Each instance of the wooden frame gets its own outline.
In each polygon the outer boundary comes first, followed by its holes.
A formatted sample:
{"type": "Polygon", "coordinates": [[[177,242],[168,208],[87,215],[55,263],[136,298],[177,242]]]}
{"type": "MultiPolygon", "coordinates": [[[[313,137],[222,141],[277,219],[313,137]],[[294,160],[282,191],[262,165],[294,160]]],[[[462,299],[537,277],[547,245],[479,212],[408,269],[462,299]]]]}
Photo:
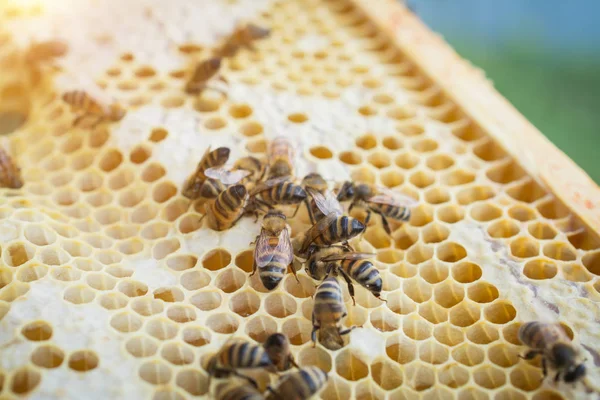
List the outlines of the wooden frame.
{"type": "Polygon", "coordinates": [[[352,0],[381,30],[389,35],[405,56],[421,69],[427,75],[477,124],[494,139],[501,144],[530,175],[546,187],[586,225],[592,232],[600,233],[600,189],[590,177],[567,156],[554,145],[499,93],[495,89],[484,73],[459,56],[440,36],[435,34],[398,0],[352,0]]]}

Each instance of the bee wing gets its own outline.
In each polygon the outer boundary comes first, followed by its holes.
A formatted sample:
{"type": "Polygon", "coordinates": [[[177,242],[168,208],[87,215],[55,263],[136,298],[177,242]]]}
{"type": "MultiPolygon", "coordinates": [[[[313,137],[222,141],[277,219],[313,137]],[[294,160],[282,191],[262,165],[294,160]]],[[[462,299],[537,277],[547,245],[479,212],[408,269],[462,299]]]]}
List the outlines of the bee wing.
{"type": "Polygon", "coordinates": [[[377,255],[373,253],[364,253],[350,252],[348,253],[334,254],[325,257],[320,260],[326,262],[330,261],[347,260],[361,260],[371,258],[377,255]]]}
{"type": "Polygon", "coordinates": [[[282,182],[286,181],[290,179],[290,176],[284,176],[275,178],[262,182],[255,187],[249,194],[251,196],[270,188],[282,182]]]}
{"type": "Polygon", "coordinates": [[[271,245],[269,235],[261,233],[255,247],[255,262],[259,268],[263,267],[269,264],[276,254],[285,254],[287,258],[287,264],[291,263],[293,256],[292,247],[288,229],[283,229],[279,235],[277,244],[274,246],[271,245]]]}
{"type": "Polygon", "coordinates": [[[380,204],[386,204],[394,206],[412,207],[417,204],[416,200],[409,196],[399,192],[393,191],[387,188],[377,186],[378,193],[374,196],[370,197],[367,201],[380,204]]]}
{"type": "Polygon", "coordinates": [[[226,185],[231,185],[235,184],[251,173],[245,170],[240,170],[230,171],[224,168],[220,167],[212,167],[214,168],[209,168],[204,171],[206,177],[218,180],[222,183],[226,185]]]}
{"type": "Polygon", "coordinates": [[[322,234],[322,232],[329,228],[330,225],[337,219],[339,215],[335,213],[330,213],[320,220],[305,232],[305,236],[300,253],[305,253],[316,238],[322,234]]]}
{"type": "Polygon", "coordinates": [[[307,190],[315,202],[316,205],[323,214],[326,215],[333,213],[339,216],[343,214],[343,210],[335,195],[330,191],[328,190],[323,194],[311,188],[307,188],[307,190]]]}

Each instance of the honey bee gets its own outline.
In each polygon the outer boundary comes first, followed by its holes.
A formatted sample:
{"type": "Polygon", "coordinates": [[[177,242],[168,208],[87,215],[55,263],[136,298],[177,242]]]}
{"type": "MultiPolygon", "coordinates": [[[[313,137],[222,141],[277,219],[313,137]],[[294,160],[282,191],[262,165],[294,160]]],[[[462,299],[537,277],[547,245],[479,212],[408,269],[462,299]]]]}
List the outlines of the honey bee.
{"type": "Polygon", "coordinates": [[[293,160],[295,156],[292,145],[288,139],[284,137],[277,137],[270,143],[267,154],[268,154],[269,172],[269,178],[274,178],[286,176],[292,177],[294,174],[293,160]]]}
{"type": "Polygon", "coordinates": [[[250,23],[235,30],[217,51],[217,55],[224,57],[231,57],[235,55],[240,48],[245,47],[251,50],[254,50],[253,42],[267,37],[270,35],[270,30],[250,23]]]}
{"type": "Polygon", "coordinates": [[[366,253],[350,252],[343,248],[337,247],[321,248],[308,259],[306,270],[309,276],[316,280],[322,280],[329,275],[339,273],[347,283],[349,292],[355,306],[353,280],[371,292],[375,297],[380,298],[383,282],[378,270],[368,258],[372,258],[376,254],[366,253]]]}
{"type": "Polygon", "coordinates": [[[586,374],[586,368],[581,359],[580,353],[573,345],[561,326],[557,324],[533,321],[524,324],[520,327],[518,335],[521,342],[531,349],[521,358],[530,360],[539,355],[542,357],[542,367],[544,379],[547,375],[547,368],[549,367],[557,372],[553,381],[558,382],[561,378],[567,383],[574,383],[584,378],[586,374]]]}
{"type": "Polygon", "coordinates": [[[347,316],[346,308],[343,302],[342,291],[337,279],[333,277],[328,277],[318,287],[314,296],[314,306],[312,316],[313,329],[311,335],[313,343],[313,347],[316,346],[317,330],[319,341],[326,349],[335,350],[341,349],[344,345],[342,336],[347,334],[357,327],[352,327],[344,330],[342,326],[342,319],[347,316]]]}
{"type": "MultiPolygon", "coordinates": [[[[207,82],[215,76],[219,72],[222,63],[222,59],[218,57],[210,58],[199,63],[196,67],[191,77],[186,84],[185,89],[186,93],[191,94],[198,94],[207,88],[207,82]]],[[[225,77],[220,77],[219,79],[226,82],[225,77]]]]}
{"type": "Polygon", "coordinates": [[[268,336],[263,345],[276,371],[285,371],[291,368],[292,366],[298,368],[298,366],[294,360],[290,350],[290,343],[286,335],[279,333],[275,333],[268,336]]]}
{"type": "Polygon", "coordinates": [[[239,159],[235,162],[232,169],[235,171],[238,170],[248,171],[250,173],[246,178],[242,179],[240,183],[244,184],[249,191],[253,189],[258,182],[262,180],[265,174],[266,170],[266,165],[258,159],[251,156],[247,156],[239,159]]]}
{"type": "Polygon", "coordinates": [[[248,194],[244,185],[238,184],[229,187],[224,191],[213,201],[204,205],[205,209],[205,214],[201,219],[207,218],[209,227],[214,230],[221,231],[231,228],[243,216],[245,207],[248,200],[248,194]]]}
{"type": "Polygon", "coordinates": [[[48,41],[36,42],[32,42],[27,50],[25,57],[26,61],[32,63],[38,63],[48,61],[63,56],[68,50],[68,46],[64,41],[58,40],[46,40],[48,41]]]}
{"type": "Polygon", "coordinates": [[[211,152],[210,147],[206,150],[197,166],[195,171],[187,180],[182,191],[182,195],[192,200],[196,199],[201,196],[201,192],[203,184],[206,179],[205,171],[210,168],[221,167],[228,161],[230,153],[229,147],[220,147],[212,151],[211,152]]]}
{"type": "Polygon", "coordinates": [[[265,400],[264,396],[259,391],[253,380],[243,379],[228,379],[226,382],[218,384],[215,390],[215,398],[218,400],[265,400]]]}
{"type": "Polygon", "coordinates": [[[365,225],[358,220],[352,217],[343,214],[343,210],[336,198],[331,192],[326,191],[324,195],[309,188],[309,192],[317,207],[326,216],[321,219],[302,235],[303,241],[298,254],[302,256],[311,254],[315,247],[326,247],[341,242],[348,248],[348,241],[354,237],[362,233],[365,229],[365,225]]]}
{"type": "Polygon", "coordinates": [[[0,146],[0,187],[10,188],[17,189],[23,187],[23,182],[20,174],[20,170],[13,160],[11,156],[0,146]]]}
{"type": "MultiPolygon", "coordinates": [[[[283,278],[288,266],[293,260],[293,253],[290,238],[290,234],[291,228],[287,225],[285,216],[282,212],[275,210],[269,210],[263,219],[261,232],[257,239],[254,254],[254,266],[251,276],[255,274],[257,269],[259,270],[259,276],[265,288],[269,290],[275,289],[283,278]]],[[[295,274],[293,267],[292,270],[295,274]]]]}
{"type": "Polygon", "coordinates": [[[96,120],[92,126],[94,126],[101,122],[106,121],[116,122],[120,120],[125,116],[126,112],[122,107],[117,104],[112,104],[107,107],[104,106],[90,96],[87,92],[79,90],[64,92],[61,99],[70,106],[73,112],[80,114],[74,121],[72,125],[77,126],[85,117],[94,117],[96,120]]]}
{"type": "Polygon", "coordinates": [[[271,360],[265,348],[259,344],[241,339],[235,339],[227,342],[222,346],[218,353],[211,358],[208,364],[207,371],[211,377],[220,378],[224,378],[233,375],[246,379],[252,383],[257,388],[256,382],[251,378],[239,373],[239,370],[262,368],[273,368],[271,360]]]}
{"type": "Polygon", "coordinates": [[[236,183],[241,182],[244,178],[250,174],[250,172],[243,170],[230,171],[223,168],[220,167],[216,168],[208,168],[204,173],[207,179],[204,182],[200,190],[200,196],[205,199],[214,199],[229,186],[236,183]]]}
{"type": "Polygon", "coordinates": [[[254,206],[259,208],[264,206],[269,209],[276,205],[290,205],[299,204],[292,216],[295,216],[299,208],[299,206],[307,196],[307,195],[303,188],[289,180],[289,176],[285,176],[267,180],[267,181],[260,183],[249,193],[253,200],[254,206]]]}
{"type": "Polygon", "coordinates": [[[349,213],[353,207],[358,205],[367,209],[367,215],[365,225],[367,225],[373,212],[380,215],[384,229],[387,233],[391,235],[391,231],[387,218],[399,221],[408,221],[411,215],[410,208],[416,204],[415,200],[398,192],[394,192],[386,188],[363,183],[358,184],[348,181],[342,185],[337,197],[339,201],[351,200],[352,202],[349,208],[349,213]]]}
{"type": "MultiPolygon", "coordinates": [[[[310,173],[304,177],[302,181],[302,185],[309,194],[313,191],[315,191],[325,195],[325,192],[329,190],[328,183],[320,174],[316,173],[310,173]]],[[[306,198],[305,203],[311,223],[314,224],[319,220],[324,217],[324,215],[317,206],[314,199],[312,199],[312,194],[310,202],[306,198]]]]}
{"type": "Polygon", "coordinates": [[[278,380],[275,389],[269,388],[269,393],[266,398],[268,400],[278,400],[282,399],[291,400],[307,400],[320,391],[326,384],[328,377],[327,373],[315,366],[310,366],[282,375],[278,380]]]}

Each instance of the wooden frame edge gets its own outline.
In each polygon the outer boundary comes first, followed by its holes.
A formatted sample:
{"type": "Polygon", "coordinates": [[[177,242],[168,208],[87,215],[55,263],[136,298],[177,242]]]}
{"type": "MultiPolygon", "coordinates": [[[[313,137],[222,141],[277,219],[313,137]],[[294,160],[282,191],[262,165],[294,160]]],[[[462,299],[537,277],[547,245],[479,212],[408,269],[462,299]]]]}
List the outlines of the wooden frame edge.
{"type": "Polygon", "coordinates": [[[484,73],[459,56],[441,37],[433,32],[398,0],[350,0],[364,12],[366,16],[393,39],[404,55],[423,71],[477,124],[504,147],[529,174],[544,185],[562,202],[578,216],[585,225],[596,233],[600,233],[600,187],[579,167],[565,154],[554,145],[499,93],[495,89],[484,73]]]}

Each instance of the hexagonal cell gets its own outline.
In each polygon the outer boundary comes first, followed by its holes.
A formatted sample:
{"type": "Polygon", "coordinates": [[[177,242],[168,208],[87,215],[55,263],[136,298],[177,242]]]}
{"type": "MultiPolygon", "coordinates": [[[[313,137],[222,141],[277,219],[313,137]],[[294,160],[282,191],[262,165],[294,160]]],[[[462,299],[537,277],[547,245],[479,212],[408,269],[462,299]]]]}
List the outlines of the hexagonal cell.
{"type": "Polygon", "coordinates": [[[320,395],[323,400],[333,400],[348,399],[352,397],[352,390],[351,386],[342,379],[336,376],[330,376],[327,385],[320,395]]]}
{"type": "Polygon", "coordinates": [[[426,202],[430,203],[435,205],[445,203],[450,201],[450,194],[445,188],[441,187],[434,187],[427,190],[424,197],[426,202]]]}
{"type": "Polygon", "coordinates": [[[467,290],[467,294],[470,299],[478,303],[488,303],[498,298],[499,294],[498,290],[495,286],[491,284],[486,282],[481,281],[469,286],[467,290]]]}
{"type": "Polygon", "coordinates": [[[94,300],[95,296],[95,292],[86,286],[80,285],[76,285],[78,286],[73,286],[66,289],[64,293],[63,298],[67,301],[74,304],[83,304],[88,303],[94,300]]]}
{"type": "Polygon", "coordinates": [[[367,364],[363,361],[350,350],[343,350],[336,358],[336,370],[338,374],[345,379],[351,381],[357,381],[367,376],[369,371],[367,364]]]}
{"type": "Polygon", "coordinates": [[[403,169],[411,169],[415,167],[419,162],[420,158],[415,155],[411,152],[404,152],[406,153],[402,153],[395,158],[395,164],[399,167],[403,169]]]}
{"type": "Polygon", "coordinates": [[[519,362],[519,351],[517,347],[501,343],[488,348],[488,357],[491,362],[501,367],[506,368],[513,366],[519,362]]]}
{"type": "Polygon", "coordinates": [[[345,151],[340,153],[338,157],[342,163],[350,165],[358,165],[362,163],[362,159],[361,155],[353,151],[345,151]]]}
{"type": "Polygon", "coordinates": [[[156,340],[149,337],[145,335],[140,335],[129,338],[125,344],[126,350],[133,356],[137,358],[149,357],[154,355],[158,349],[158,343],[156,340]]]}
{"type": "Polygon", "coordinates": [[[156,360],[152,361],[149,361],[141,365],[138,372],[141,379],[151,384],[158,385],[164,384],[171,380],[171,370],[168,365],[163,362],[156,360]]]}
{"type": "Polygon", "coordinates": [[[168,255],[177,251],[180,247],[180,243],[178,239],[174,238],[170,239],[165,239],[157,242],[154,246],[152,250],[152,254],[155,259],[160,260],[164,258],[168,255]]]}
{"type": "Polygon", "coordinates": [[[461,221],[464,217],[464,213],[463,209],[454,205],[449,205],[442,207],[438,208],[436,213],[437,217],[440,221],[445,222],[451,224],[461,221]]]}
{"type": "Polygon", "coordinates": [[[495,341],[499,339],[499,333],[497,329],[492,325],[486,322],[482,321],[470,327],[467,331],[467,338],[472,342],[476,344],[488,344],[495,341]]]}
{"type": "Polygon", "coordinates": [[[229,314],[221,313],[212,315],[208,318],[206,322],[206,326],[215,332],[223,334],[229,334],[233,333],[238,330],[239,324],[238,319],[229,314]]]}
{"type": "Polygon", "coordinates": [[[460,327],[467,327],[473,324],[479,320],[481,311],[478,305],[472,304],[466,301],[463,301],[451,309],[450,314],[450,324],[460,327]]]}
{"type": "Polygon", "coordinates": [[[554,241],[556,242],[551,242],[544,245],[543,250],[544,255],[550,258],[561,261],[572,261],[576,259],[576,253],[574,249],[568,244],[562,242],[554,241]]]}
{"type": "Polygon", "coordinates": [[[404,250],[408,249],[416,243],[419,237],[419,231],[406,224],[404,224],[397,230],[393,233],[394,243],[396,248],[404,250]]]}
{"type": "Polygon", "coordinates": [[[132,332],[139,330],[143,324],[143,320],[134,314],[125,311],[114,315],[113,316],[110,321],[111,326],[118,331],[123,333],[132,332]]]}
{"type": "MultiPolygon", "coordinates": [[[[33,264],[35,265],[21,266],[18,270],[16,275],[16,279],[22,282],[32,282],[40,279],[44,277],[48,272],[48,267],[41,265],[37,265],[33,264]]],[[[2,271],[0,268],[0,289],[8,284],[12,279],[12,273],[9,271],[2,271]]]]}
{"type": "Polygon", "coordinates": [[[211,335],[209,331],[200,327],[185,327],[182,332],[182,338],[186,343],[195,347],[200,347],[211,342],[211,335]]]}
{"type": "Polygon", "coordinates": [[[512,241],[510,245],[511,254],[515,257],[520,258],[529,258],[537,256],[539,253],[539,248],[538,243],[528,238],[524,237],[520,237],[512,241]]]}
{"type": "Polygon", "coordinates": [[[215,286],[220,289],[227,293],[232,293],[236,291],[242,287],[247,281],[247,276],[242,272],[236,269],[227,269],[218,275],[215,281],[215,286]]]}
{"type": "Polygon", "coordinates": [[[510,187],[506,192],[509,196],[515,200],[526,203],[533,203],[541,198],[546,195],[546,191],[536,182],[528,178],[527,181],[515,185],[510,187]]]}
{"type": "Polygon", "coordinates": [[[128,300],[129,300],[126,296],[121,293],[108,293],[99,297],[99,302],[102,307],[108,310],[114,310],[119,309],[124,307],[128,304],[128,300]]]}
{"type": "Polygon", "coordinates": [[[435,370],[429,366],[421,363],[413,363],[405,368],[405,383],[412,388],[417,391],[423,391],[428,389],[432,387],[435,383],[435,370]]]}
{"type": "Polygon", "coordinates": [[[506,377],[503,371],[497,368],[489,366],[480,366],[473,374],[473,378],[476,383],[480,386],[487,389],[494,389],[500,387],[504,385],[506,381],[506,377]]]}
{"type": "Polygon", "coordinates": [[[410,175],[409,181],[415,186],[420,189],[426,188],[431,185],[435,182],[435,177],[433,174],[423,171],[418,171],[410,175]]]}
{"type": "Polygon", "coordinates": [[[166,302],[178,302],[183,301],[184,297],[183,292],[179,288],[175,287],[161,287],[154,290],[153,295],[154,298],[166,302]]]}
{"type": "Polygon", "coordinates": [[[430,337],[432,333],[432,325],[427,321],[422,320],[415,316],[408,316],[403,319],[403,331],[405,335],[412,339],[417,340],[424,340],[430,337]]]}
{"type": "Polygon", "coordinates": [[[443,241],[447,239],[450,233],[450,231],[444,226],[440,224],[433,223],[425,227],[422,231],[422,238],[423,242],[428,243],[438,243],[443,241]]]}
{"type": "Polygon", "coordinates": [[[436,254],[438,258],[442,261],[449,262],[456,262],[466,257],[467,253],[464,247],[457,243],[450,242],[446,242],[436,247],[436,254]]]}
{"type": "Polygon", "coordinates": [[[535,210],[525,205],[515,205],[508,210],[508,216],[518,221],[522,222],[526,222],[535,219],[536,215],[535,210]]]}
{"type": "Polygon", "coordinates": [[[12,243],[7,248],[3,249],[2,256],[4,261],[7,266],[12,267],[17,267],[25,263],[34,257],[36,251],[34,247],[27,243],[12,243]]]}
{"type": "Polygon", "coordinates": [[[370,321],[374,328],[380,331],[384,332],[395,331],[399,328],[400,324],[400,320],[397,315],[391,312],[385,310],[385,308],[381,308],[372,311],[370,315],[370,321]]]}
{"type": "Polygon", "coordinates": [[[493,198],[496,194],[492,188],[488,186],[476,185],[463,189],[456,194],[456,198],[460,205],[468,205],[478,201],[482,201],[487,200],[493,198]]]}
{"type": "Polygon", "coordinates": [[[516,316],[516,309],[509,302],[505,301],[501,301],[490,305],[485,308],[484,313],[485,318],[489,321],[495,324],[505,324],[513,320],[516,316]]]}
{"type": "Polygon", "coordinates": [[[161,354],[162,358],[174,365],[184,365],[191,364],[194,360],[194,353],[187,347],[179,343],[167,343],[162,347],[161,354]]]}
{"type": "Polygon", "coordinates": [[[14,393],[18,395],[22,395],[27,393],[31,391],[36,388],[39,384],[41,380],[41,374],[34,369],[27,367],[21,367],[14,372],[11,382],[10,386],[10,390],[14,393]]]}
{"type": "Polygon", "coordinates": [[[393,312],[397,314],[407,315],[413,312],[417,309],[416,303],[407,296],[403,294],[398,291],[388,294],[386,306],[393,312]]]}
{"type": "Polygon", "coordinates": [[[53,330],[50,324],[44,321],[34,321],[27,324],[21,329],[21,332],[26,339],[32,341],[42,341],[49,340],[52,336],[53,330]]]}
{"type": "MultiPolygon", "coordinates": [[[[207,376],[200,372],[194,369],[185,369],[178,372],[176,378],[176,385],[183,389],[188,393],[194,396],[200,396],[206,394],[208,390],[208,380],[207,376]]],[[[168,396],[170,397],[163,399],[166,400],[174,400],[173,396],[168,396]]],[[[153,400],[164,400],[162,399],[155,399],[153,400]]],[[[179,398],[175,398],[175,400],[179,400],[179,398]]]]}
{"type": "Polygon", "coordinates": [[[553,239],[557,234],[556,230],[551,226],[545,223],[539,222],[529,224],[528,229],[529,233],[535,238],[541,240],[546,240],[553,239]]]}
{"type": "Polygon", "coordinates": [[[496,166],[490,168],[486,174],[489,179],[497,183],[506,184],[518,180],[524,176],[525,176],[525,171],[515,162],[511,160],[506,161],[496,166]]]}
{"type": "Polygon", "coordinates": [[[246,317],[255,313],[260,307],[261,302],[259,297],[253,292],[249,291],[244,291],[237,294],[231,298],[229,305],[230,309],[237,314],[243,317],[246,317]]]}
{"type": "Polygon", "coordinates": [[[86,372],[93,369],[97,368],[99,363],[99,359],[97,355],[93,351],[89,350],[80,350],[74,352],[69,356],[68,365],[70,369],[80,372],[86,372]]]}
{"type": "Polygon", "coordinates": [[[401,369],[396,365],[385,360],[381,360],[371,365],[371,373],[372,377],[376,384],[380,386],[383,390],[392,390],[402,385],[403,381],[403,377],[401,369]]]}
{"type": "Polygon", "coordinates": [[[438,324],[448,320],[448,311],[439,305],[432,301],[427,302],[427,303],[419,305],[419,315],[426,319],[428,321],[434,324],[438,324]]]}
{"type": "Polygon", "coordinates": [[[481,203],[473,206],[470,211],[470,215],[475,221],[485,222],[494,220],[502,216],[502,210],[498,207],[490,203],[481,203]]]}
{"type": "Polygon", "coordinates": [[[465,185],[474,181],[475,179],[475,174],[472,173],[463,169],[455,169],[446,173],[441,177],[441,183],[450,186],[458,186],[465,185]]]}
{"type": "Polygon", "coordinates": [[[403,286],[403,290],[404,294],[414,301],[418,303],[422,303],[430,299],[432,295],[432,289],[430,284],[418,278],[413,278],[404,282],[403,286]]]}
{"type": "Polygon", "coordinates": [[[134,299],[131,304],[131,308],[140,315],[145,316],[150,316],[155,314],[162,313],[164,306],[162,301],[158,300],[148,297],[134,299]]]}
{"type": "Polygon", "coordinates": [[[314,146],[309,149],[309,153],[313,156],[318,159],[330,159],[333,157],[333,153],[328,147],[322,146],[314,146]]]}
{"type": "Polygon", "coordinates": [[[419,269],[419,275],[426,281],[431,284],[435,284],[444,281],[448,276],[448,267],[441,263],[436,260],[431,260],[421,265],[419,269]]]}
{"type": "Polygon", "coordinates": [[[470,375],[467,369],[459,365],[455,364],[451,364],[446,367],[442,368],[438,373],[438,378],[439,382],[451,388],[458,388],[464,385],[469,381],[470,375]]]}
{"type": "Polygon", "coordinates": [[[556,276],[558,270],[556,264],[548,260],[542,259],[534,259],[526,263],[523,270],[524,275],[531,279],[537,280],[550,279],[556,276]]]}
{"type": "Polygon", "coordinates": [[[55,346],[51,345],[44,345],[39,347],[38,347],[33,351],[31,355],[31,359],[32,363],[40,367],[50,369],[58,367],[61,365],[65,358],[64,353],[61,349],[55,346]]]}
{"type": "Polygon", "coordinates": [[[451,281],[446,281],[440,285],[436,285],[434,297],[435,301],[443,307],[447,308],[451,308],[462,301],[464,297],[464,288],[451,281]]]}
{"type": "Polygon", "coordinates": [[[479,347],[473,345],[469,343],[464,343],[452,351],[452,355],[453,359],[462,364],[468,366],[472,366],[480,364],[484,361],[485,355],[483,350],[479,347]]]}

